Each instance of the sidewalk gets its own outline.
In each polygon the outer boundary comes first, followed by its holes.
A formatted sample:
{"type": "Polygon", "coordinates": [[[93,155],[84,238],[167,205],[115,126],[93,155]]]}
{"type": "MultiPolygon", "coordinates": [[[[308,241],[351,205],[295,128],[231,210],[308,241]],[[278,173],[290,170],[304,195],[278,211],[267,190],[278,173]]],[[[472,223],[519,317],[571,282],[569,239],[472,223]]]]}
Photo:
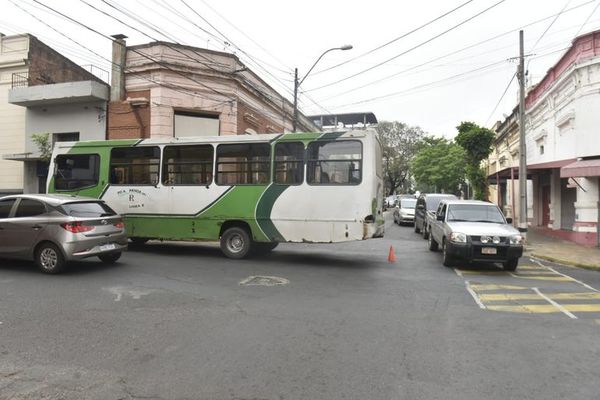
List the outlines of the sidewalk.
{"type": "Polygon", "coordinates": [[[542,233],[542,231],[530,227],[527,233],[527,237],[524,255],[531,256],[562,264],[571,265],[584,268],[597,270],[600,271],[600,249],[596,247],[590,247],[584,246],[565,240],[548,236],[542,233]]]}

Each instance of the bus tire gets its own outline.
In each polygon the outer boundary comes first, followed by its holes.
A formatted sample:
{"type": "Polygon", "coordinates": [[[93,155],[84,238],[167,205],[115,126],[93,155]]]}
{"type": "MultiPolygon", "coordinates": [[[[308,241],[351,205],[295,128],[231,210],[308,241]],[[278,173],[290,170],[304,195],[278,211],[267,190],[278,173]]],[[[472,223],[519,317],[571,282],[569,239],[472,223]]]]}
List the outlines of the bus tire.
{"type": "Polygon", "coordinates": [[[98,257],[103,263],[108,264],[115,264],[120,258],[123,252],[119,251],[115,252],[104,254],[99,255],[98,257]]]}
{"type": "Polygon", "coordinates": [[[245,229],[238,227],[232,227],[227,229],[226,229],[220,239],[220,246],[221,250],[226,257],[234,259],[241,259],[246,257],[250,251],[252,246],[252,241],[250,235],[245,229]]]}

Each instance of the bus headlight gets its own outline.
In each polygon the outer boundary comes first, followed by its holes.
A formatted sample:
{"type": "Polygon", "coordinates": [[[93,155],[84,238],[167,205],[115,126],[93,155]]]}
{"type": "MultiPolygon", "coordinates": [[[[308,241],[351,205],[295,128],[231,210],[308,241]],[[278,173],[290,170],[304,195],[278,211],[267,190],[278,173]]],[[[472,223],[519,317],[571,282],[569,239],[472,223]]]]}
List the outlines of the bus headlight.
{"type": "Polygon", "coordinates": [[[452,232],[450,236],[450,240],[453,242],[458,243],[466,243],[467,241],[467,235],[463,233],[457,232],[452,232]]]}
{"type": "Polygon", "coordinates": [[[509,244],[512,245],[521,245],[523,241],[523,237],[520,235],[516,235],[509,237],[509,244]]]}

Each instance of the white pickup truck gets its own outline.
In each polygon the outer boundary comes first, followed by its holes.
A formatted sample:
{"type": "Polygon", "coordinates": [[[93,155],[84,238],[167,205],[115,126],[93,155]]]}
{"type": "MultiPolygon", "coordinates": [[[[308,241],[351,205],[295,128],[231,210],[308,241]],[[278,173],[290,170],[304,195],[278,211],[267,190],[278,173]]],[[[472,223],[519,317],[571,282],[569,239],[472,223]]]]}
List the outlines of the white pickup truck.
{"type": "Polygon", "coordinates": [[[443,254],[443,264],[450,267],[459,259],[469,262],[473,261],[484,262],[502,263],[505,270],[514,271],[523,252],[522,237],[517,229],[510,225],[511,221],[506,219],[498,207],[492,203],[480,201],[454,200],[441,200],[435,215],[435,220],[430,224],[428,242],[430,251],[436,251],[440,246],[443,254]]]}

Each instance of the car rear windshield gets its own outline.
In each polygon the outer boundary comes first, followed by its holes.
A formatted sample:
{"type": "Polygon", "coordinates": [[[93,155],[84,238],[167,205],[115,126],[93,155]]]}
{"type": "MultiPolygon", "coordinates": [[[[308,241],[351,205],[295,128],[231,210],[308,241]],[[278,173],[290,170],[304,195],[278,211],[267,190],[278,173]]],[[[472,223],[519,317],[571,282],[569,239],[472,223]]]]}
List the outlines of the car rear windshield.
{"type": "Polygon", "coordinates": [[[454,204],[449,205],[447,221],[450,222],[455,221],[478,222],[501,223],[505,223],[504,217],[498,208],[493,205],[463,205],[454,204]]]}
{"type": "Polygon", "coordinates": [[[427,196],[426,198],[427,210],[434,211],[436,210],[439,205],[440,202],[444,199],[450,199],[454,198],[455,199],[456,197],[452,195],[438,195],[434,196],[427,196]]]}
{"type": "Polygon", "coordinates": [[[63,204],[60,208],[63,213],[67,215],[79,217],[97,217],[112,216],[116,215],[116,212],[103,202],[75,202],[71,203],[63,204]]]}
{"type": "Polygon", "coordinates": [[[417,199],[402,199],[400,200],[401,208],[415,208],[417,199]]]}

